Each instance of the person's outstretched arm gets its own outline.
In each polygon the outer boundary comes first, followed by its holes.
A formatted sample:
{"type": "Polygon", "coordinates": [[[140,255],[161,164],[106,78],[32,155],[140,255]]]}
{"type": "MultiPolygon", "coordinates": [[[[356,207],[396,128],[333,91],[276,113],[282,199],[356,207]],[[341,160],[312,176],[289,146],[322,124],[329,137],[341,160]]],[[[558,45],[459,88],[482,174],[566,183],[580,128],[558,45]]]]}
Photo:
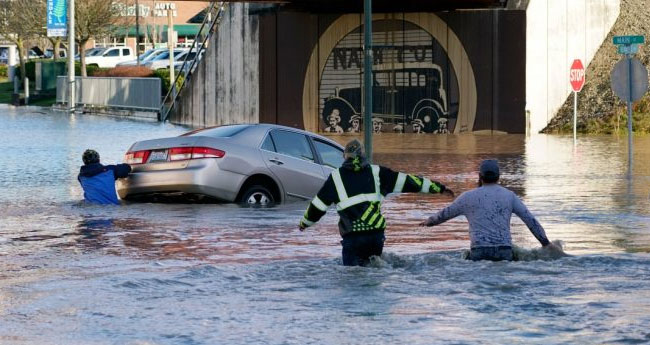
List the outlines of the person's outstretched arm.
{"type": "Polygon", "coordinates": [[[546,246],[550,243],[548,239],[542,226],[530,212],[520,199],[515,195],[513,193],[513,211],[527,226],[531,232],[542,245],[542,246],[546,246]]]}
{"type": "Polygon", "coordinates": [[[422,226],[432,226],[437,225],[443,223],[460,215],[464,214],[465,207],[465,199],[462,195],[457,198],[454,202],[445,208],[435,214],[431,216],[425,221],[419,224],[422,226]]]}
{"type": "Polygon", "coordinates": [[[299,228],[302,232],[306,228],[313,225],[320,220],[320,219],[326,212],[330,205],[338,200],[338,195],[332,177],[330,175],[315,197],[312,200],[304,214],[304,215],[299,224],[299,228]]]}
{"type": "Polygon", "coordinates": [[[127,177],[132,170],[131,166],[128,164],[124,163],[122,164],[112,165],[106,166],[106,168],[112,170],[114,174],[115,179],[123,178],[127,177]]]}
{"type": "Polygon", "coordinates": [[[379,173],[381,194],[386,195],[390,193],[443,193],[454,196],[454,192],[439,182],[430,180],[427,178],[412,175],[400,172],[396,172],[381,165],[379,173]]]}

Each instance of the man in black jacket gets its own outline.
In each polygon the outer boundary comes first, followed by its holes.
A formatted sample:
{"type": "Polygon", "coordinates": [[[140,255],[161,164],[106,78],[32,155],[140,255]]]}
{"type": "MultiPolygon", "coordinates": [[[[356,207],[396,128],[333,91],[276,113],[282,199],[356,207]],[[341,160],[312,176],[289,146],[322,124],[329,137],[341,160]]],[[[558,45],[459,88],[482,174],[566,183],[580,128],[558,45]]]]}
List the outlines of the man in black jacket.
{"type": "Polygon", "coordinates": [[[342,248],[343,264],[347,266],[362,266],[368,264],[370,256],[380,256],[382,252],[385,238],[384,233],[386,226],[386,222],[380,210],[382,200],[388,193],[443,193],[453,196],[453,192],[440,183],[421,177],[393,171],[388,168],[369,164],[363,151],[361,143],[355,139],[348,143],[345,148],[344,155],[345,161],[339,169],[333,171],[307,209],[299,225],[301,231],[317,222],[326,212],[329,205],[335,204],[340,217],[339,230],[342,237],[342,248]]]}

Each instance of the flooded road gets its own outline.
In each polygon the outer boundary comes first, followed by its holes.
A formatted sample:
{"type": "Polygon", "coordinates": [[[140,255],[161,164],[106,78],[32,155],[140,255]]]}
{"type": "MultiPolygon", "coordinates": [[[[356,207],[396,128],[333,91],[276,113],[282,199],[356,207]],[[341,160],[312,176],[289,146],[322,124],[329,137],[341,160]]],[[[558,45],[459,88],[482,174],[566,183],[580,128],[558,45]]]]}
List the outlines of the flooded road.
{"type": "MultiPolygon", "coordinates": [[[[471,136],[427,137],[384,135],[375,137],[377,162],[395,169],[428,176],[460,192],[475,187],[478,163],[484,158],[497,158],[501,164],[503,184],[517,193],[539,219],[551,240],[562,240],[571,257],[553,261],[537,260],[511,263],[469,262],[461,259],[462,250],[469,245],[466,221],[458,218],[435,228],[420,228],[416,224],[451,200],[438,196],[406,195],[390,196],[382,206],[388,222],[385,255],[370,268],[341,267],[337,216],[332,209],[318,225],[301,234],[296,227],[307,203],[292,203],[264,209],[246,209],[235,205],[131,204],[115,207],[85,206],[76,178],[84,149],[95,148],[105,164],[118,163],[133,141],[182,134],[185,128],[155,123],[141,123],[101,117],[0,108],[0,275],[0,344],[494,344],[498,343],[583,344],[636,344],[650,341],[650,137],[635,138],[635,163],[632,179],[627,179],[627,137],[581,137],[576,149],[570,136],[471,136]]],[[[539,245],[517,217],[513,219],[513,240],[518,246],[531,249],[539,245]]],[[[334,138],[343,142],[351,137],[334,138]]]]}

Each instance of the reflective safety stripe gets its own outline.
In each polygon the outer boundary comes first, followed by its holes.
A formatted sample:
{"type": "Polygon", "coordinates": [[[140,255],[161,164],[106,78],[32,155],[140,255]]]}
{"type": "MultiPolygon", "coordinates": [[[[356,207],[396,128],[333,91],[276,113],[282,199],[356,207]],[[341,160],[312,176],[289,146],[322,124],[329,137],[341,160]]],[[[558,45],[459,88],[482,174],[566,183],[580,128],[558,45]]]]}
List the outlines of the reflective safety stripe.
{"type": "Polygon", "coordinates": [[[397,193],[402,192],[407,176],[406,174],[400,172],[396,181],[393,191],[393,193],[397,193]]]}
{"type": "Polygon", "coordinates": [[[350,198],[343,200],[345,201],[337,203],[337,210],[342,210],[355,205],[365,202],[381,202],[382,200],[381,195],[377,193],[378,194],[372,193],[374,194],[360,194],[350,198]]]}
{"type": "Polygon", "coordinates": [[[366,210],[362,216],[361,219],[363,222],[369,216],[371,212],[374,208],[374,204],[370,204],[370,205],[366,210]]]}
{"type": "Polygon", "coordinates": [[[380,194],[380,179],[379,175],[380,167],[376,165],[371,165],[373,176],[375,184],[375,193],[380,194]]]}
{"type": "Polygon", "coordinates": [[[372,225],[377,217],[381,215],[380,214],[379,212],[375,212],[373,216],[372,216],[368,222],[369,225],[372,225]]]}
{"type": "Polygon", "coordinates": [[[303,217],[303,219],[301,221],[304,225],[311,226],[315,224],[315,222],[310,221],[307,219],[303,217]]]}
{"type": "Polygon", "coordinates": [[[337,193],[339,197],[339,202],[342,202],[349,198],[348,197],[343,183],[341,177],[339,170],[337,169],[332,172],[331,175],[333,179],[337,193]]]}
{"type": "Polygon", "coordinates": [[[430,180],[425,178],[423,183],[422,186],[421,192],[426,193],[430,192],[429,191],[429,189],[432,183],[430,180]]]}
{"type": "Polygon", "coordinates": [[[318,196],[315,196],[313,200],[311,202],[312,205],[318,209],[324,212],[326,212],[328,207],[325,203],[318,198],[318,196]]]}
{"type": "Polygon", "coordinates": [[[379,229],[382,228],[382,227],[385,223],[385,219],[382,215],[380,218],[380,219],[375,226],[375,228],[379,229]]]}
{"type": "Polygon", "coordinates": [[[371,168],[375,185],[375,193],[360,194],[352,197],[348,197],[344,184],[343,184],[339,170],[334,170],[331,174],[339,197],[339,201],[337,204],[337,210],[340,211],[352,206],[365,202],[380,202],[384,199],[380,192],[380,180],[379,175],[380,167],[376,165],[371,165],[371,168]]]}

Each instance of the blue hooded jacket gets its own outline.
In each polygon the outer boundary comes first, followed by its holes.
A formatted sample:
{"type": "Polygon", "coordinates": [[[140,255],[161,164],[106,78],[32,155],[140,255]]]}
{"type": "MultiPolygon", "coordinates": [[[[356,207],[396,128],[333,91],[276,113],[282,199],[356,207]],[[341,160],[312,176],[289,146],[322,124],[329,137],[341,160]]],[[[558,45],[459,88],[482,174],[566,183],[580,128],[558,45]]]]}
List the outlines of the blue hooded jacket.
{"type": "Polygon", "coordinates": [[[81,166],[78,179],[84,191],[84,199],[88,202],[105,205],[110,204],[119,205],[115,187],[115,179],[127,177],[131,171],[131,167],[127,164],[109,165],[105,166],[100,163],[94,163],[81,166]]]}

